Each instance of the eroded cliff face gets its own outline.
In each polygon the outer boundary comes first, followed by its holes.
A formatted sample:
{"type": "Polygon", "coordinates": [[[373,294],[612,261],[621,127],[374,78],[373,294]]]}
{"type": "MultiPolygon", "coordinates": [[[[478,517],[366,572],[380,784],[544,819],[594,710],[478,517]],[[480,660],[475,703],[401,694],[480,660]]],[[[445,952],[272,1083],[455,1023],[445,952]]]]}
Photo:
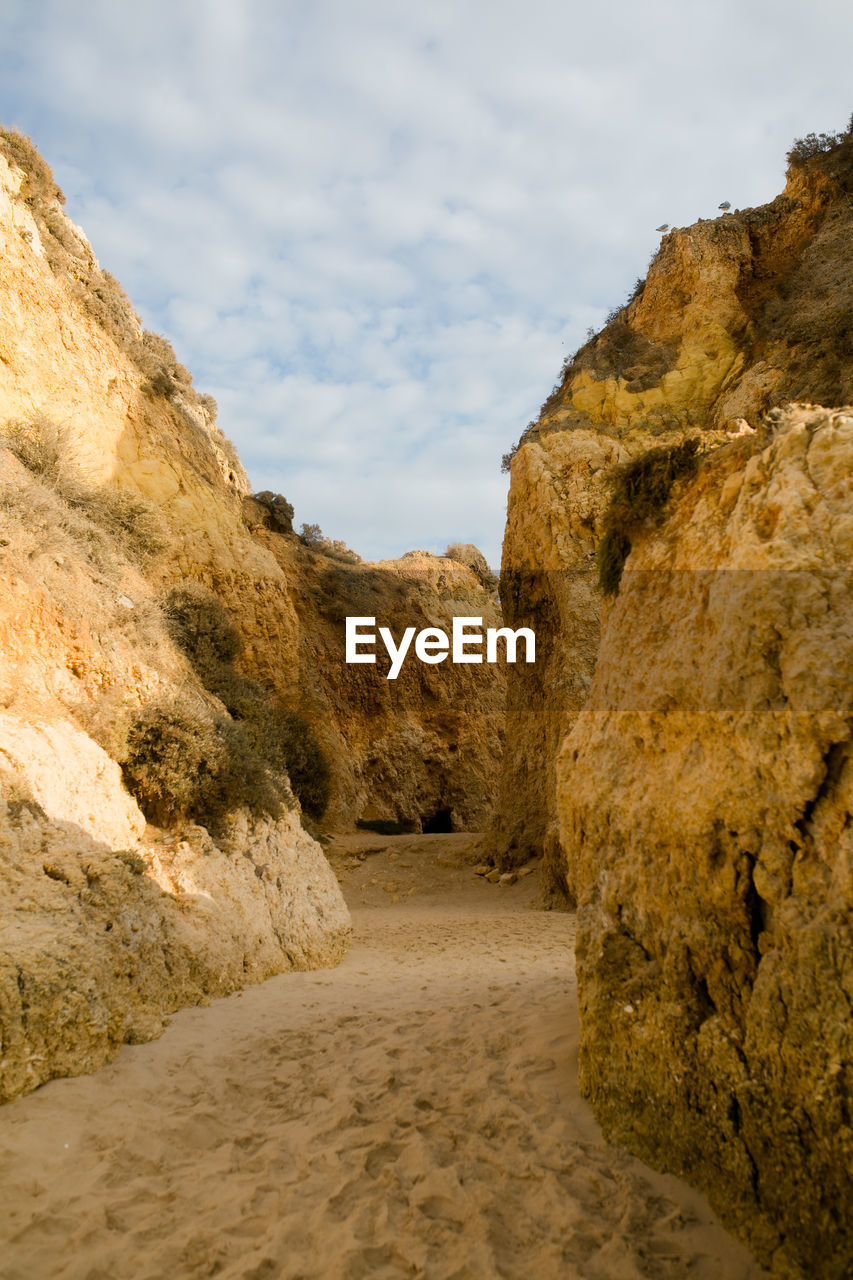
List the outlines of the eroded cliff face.
{"type": "Polygon", "coordinates": [[[253,499],[233,447],[217,428],[213,400],[197,393],[167,343],[144,330],[116,282],[99,266],[83,233],[66,218],[48,169],[24,139],[0,134],[0,678],[0,868],[7,907],[0,922],[0,1099],[60,1074],[93,1069],[128,1041],[155,1034],[170,1011],[287,969],[336,964],[351,934],[348,913],[320,847],[305,831],[279,759],[268,766],[248,740],[246,722],[175,632],[168,593],[189,583],[206,593],[211,626],[236,628],[243,650],[225,672],[233,693],[278,716],[300,712],[325,751],[332,777],[327,822],[347,827],[358,817],[392,818],[417,826],[438,817],[458,829],[484,825],[497,777],[503,702],[502,676],[492,667],[462,669],[462,676],[410,663],[396,682],[386,682],[384,666],[345,668],[343,618],[347,612],[376,615],[379,625],[447,626],[457,612],[497,623],[494,592],[470,567],[427,554],[373,567],[304,543],[253,499]],[[128,788],[132,762],[140,805],[162,779],[200,796],[229,750],[235,752],[214,823],[145,816],[128,788]],[[130,762],[128,742],[135,732],[137,756],[130,762]]]}
{"type": "Polygon", "coordinates": [[[585,428],[571,432],[556,432],[526,443],[514,459],[501,576],[501,600],[506,625],[532,627],[536,636],[536,665],[511,667],[507,682],[506,745],[494,822],[489,838],[500,867],[509,870],[543,854],[543,887],[549,900],[558,905],[570,899],[556,810],[555,762],[559,748],[587,697],[597,657],[600,635],[601,598],[596,586],[595,552],[609,495],[606,480],[613,467],[640,453],[653,438],[644,432],[626,442],[585,428]]]}
{"type": "Polygon", "coordinates": [[[582,1019],[581,1082],[608,1134],[659,1166],[679,1172],[707,1190],[722,1216],[779,1275],[846,1277],[853,1266],[853,875],[851,731],[853,727],[853,412],[797,407],[774,416],[762,440],[735,442],[706,457],[697,477],[673,497],[666,522],[635,545],[605,624],[591,693],[559,751],[557,801],[569,886],[578,903],[578,977],[582,1019]]]}
{"type": "Polygon", "coordinates": [[[283,971],[335,965],[345,954],[351,931],[349,914],[321,848],[303,829],[292,804],[276,819],[235,812],[214,839],[199,824],[180,822],[167,831],[147,824],[122,775],[127,718],[147,704],[180,698],[210,712],[214,703],[168,635],[154,586],[103,530],[32,474],[9,451],[0,449],[0,916],[0,1102],[57,1076],[91,1070],[109,1060],[121,1045],[159,1034],[169,1013],[283,971]]]}
{"type": "Polygon", "coordinates": [[[326,821],[344,827],[359,818],[384,817],[414,822],[447,808],[457,829],[478,829],[486,823],[494,801],[501,751],[505,677],[499,668],[406,667],[396,682],[385,681],[385,670],[344,667],[343,618],[347,611],[377,615],[379,625],[448,626],[454,614],[483,616],[485,626],[500,624],[495,594],[472,570],[453,560],[425,554],[376,565],[353,564],[310,546],[265,517],[263,508],[247,498],[249,485],[231,444],[218,429],[209,397],[196,395],[186,372],[164,357],[151,334],[145,347],[139,322],[114,280],[101,270],[82,232],[69,221],[51,192],[26,199],[34,181],[0,154],[0,235],[5,267],[0,312],[0,422],[39,415],[62,427],[80,473],[92,484],[111,483],[142,495],[160,512],[170,537],[170,550],[147,574],[163,594],[171,583],[192,579],[209,587],[227,608],[245,643],[241,669],[271,686],[286,705],[306,716],[325,748],[331,770],[332,794],[326,821]]]}
{"type": "Polygon", "coordinates": [[[634,297],[575,357],[514,455],[500,593],[514,624],[535,626],[540,661],[509,673],[506,753],[492,845],[506,868],[542,850],[554,900],[578,903],[577,965],[582,1021],[581,1082],[608,1134],[651,1162],[702,1185],[723,1217],[781,1277],[843,1277],[853,1271],[853,962],[850,765],[853,614],[851,592],[853,433],[853,134],[792,170],[785,193],[769,206],[671,232],[634,297]],[[621,483],[663,452],[671,457],[686,443],[695,456],[658,502],[633,520],[621,483]],[[604,595],[597,582],[619,501],[629,529],[619,548],[621,568],[604,595]]]}
{"type": "Polygon", "coordinates": [[[763,208],[743,211],[669,232],[634,297],[568,362],[537,423],[526,430],[514,455],[502,565],[502,596],[513,624],[535,626],[540,657],[534,671],[519,665],[508,674],[507,744],[491,846],[500,865],[507,869],[544,850],[546,877],[556,901],[565,898],[567,850],[561,848],[555,802],[555,761],[561,742],[580,710],[596,659],[601,612],[596,563],[613,465],[641,456],[653,447],[696,436],[704,451],[758,425],[766,409],[792,399],[840,406],[853,400],[853,277],[849,247],[853,224],[853,139],[849,135],[833,152],[791,169],[785,193],[763,208]]]}
{"type": "Polygon", "coordinates": [[[395,680],[387,679],[389,664],[383,644],[377,639],[375,664],[345,664],[345,619],[347,615],[373,617],[399,640],[407,627],[434,627],[450,633],[453,617],[482,617],[484,628],[501,625],[496,593],[469,568],[451,559],[417,551],[394,561],[352,563],[304,546],[297,538],[254,525],[256,544],[267,550],[289,592],[285,601],[278,586],[237,572],[211,575],[209,581],[230,609],[246,639],[246,667],[271,685],[314,726],[332,770],[332,794],[324,823],[343,830],[357,820],[389,820],[417,830],[442,815],[453,830],[483,831],[493,812],[502,749],[505,696],[505,669],[490,665],[426,665],[409,656],[395,680]]]}

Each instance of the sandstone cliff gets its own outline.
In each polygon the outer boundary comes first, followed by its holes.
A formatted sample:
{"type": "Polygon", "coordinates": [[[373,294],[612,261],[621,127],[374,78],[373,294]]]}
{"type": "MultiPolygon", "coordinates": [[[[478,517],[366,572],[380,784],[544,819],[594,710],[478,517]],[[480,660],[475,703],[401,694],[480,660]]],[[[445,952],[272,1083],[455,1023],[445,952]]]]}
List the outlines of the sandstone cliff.
{"type": "Polygon", "coordinates": [[[582,1020],[581,1083],[607,1133],[659,1167],[679,1172],[704,1188],[724,1218],[780,1276],[842,1278],[853,1270],[853,1098],[853,947],[848,759],[851,728],[851,555],[853,413],[792,400],[848,406],[853,398],[853,135],[791,168],[785,194],[768,206],[671,232],[631,301],[574,358],[514,455],[500,593],[515,625],[535,625],[541,662],[510,672],[506,753],[493,846],[504,867],[544,848],[553,895],[578,904],[578,978],[582,1020]],[[677,458],[686,463],[646,505],[641,487],[677,458]]]}
{"type": "Polygon", "coordinates": [[[313,724],[332,769],[331,797],[324,822],[341,830],[358,820],[391,820],[415,831],[443,818],[452,830],[479,831],[487,827],[493,808],[502,749],[505,688],[504,668],[493,666],[424,665],[410,657],[394,681],[386,679],[389,664],[380,643],[375,664],[346,665],[343,661],[345,616],[373,616],[399,639],[406,627],[436,627],[449,632],[454,615],[482,617],[484,627],[502,625],[495,591],[459,561],[416,551],[394,561],[352,563],[255,524],[255,543],[268,551],[288,588],[287,619],[281,593],[243,575],[211,578],[220,597],[229,604],[247,639],[247,665],[313,724]],[[294,628],[288,641],[286,623],[294,628]]]}
{"type": "Polygon", "coordinates": [[[851,731],[853,727],[853,600],[850,565],[853,548],[853,412],[806,408],[773,414],[768,443],[736,442],[707,457],[697,476],[673,501],[665,524],[637,542],[606,622],[592,688],[559,755],[557,803],[571,891],[579,903],[578,974],[582,1021],[581,1082],[607,1132],[659,1166],[678,1171],[705,1188],[724,1217],[779,1274],[841,1278],[853,1267],[853,876],[851,731]]]}
{"type": "Polygon", "coordinates": [[[206,585],[225,606],[243,639],[242,671],[271,687],[283,703],[309,720],[326,753],[332,777],[328,822],[343,827],[359,818],[384,817],[415,823],[447,809],[456,828],[475,829],[485,825],[494,799],[501,750],[504,692],[503,675],[496,667],[406,669],[392,685],[381,669],[343,668],[343,622],[348,602],[397,626],[447,625],[454,614],[483,615],[485,626],[498,624],[498,609],[490,584],[458,561],[425,554],[375,566],[355,564],[326,541],[305,547],[278,512],[248,498],[249,485],[232,445],[217,429],[213,399],[196,394],[190,377],[163,340],[145,332],[116,282],[100,268],[82,232],[65,217],[48,169],[32,147],[6,134],[7,160],[0,149],[0,242],[5,268],[0,288],[0,420],[41,418],[61,428],[77,468],[91,485],[115,485],[150,502],[169,533],[170,551],[146,573],[161,597],[171,583],[192,580],[206,585]]]}
{"type": "MultiPolygon", "coordinates": [[[[0,1101],[58,1075],[90,1070],[108,1060],[121,1044],[158,1034],[169,1012],[288,969],[334,965],[347,950],[350,917],[321,849],[302,829],[283,778],[277,815],[249,817],[242,807],[218,824],[216,840],[193,821],[178,821],[168,831],[148,825],[122,774],[132,717],[147,706],[179,708],[200,735],[216,722],[216,706],[169,635],[154,589],[121,541],[116,520],[138,509],[86,490],[36,476],[10,452],[0,448],[0,885],[0,1101]]],[[[181,748],[168,757],[149,752],[165,779],[193,780],[181,748]]]]}
{"type": "Polygon", "coordinates": [[[853,139],[849,136],[831,152],[791,167],[785,193],[768,205],[670,231],[632,298],[566,364],[560,381],[514,452],[502,568],[502,598],[514,625],[536,625],[540,657],[535,669],[514,668],[508,682],[507,750],[491,844],[501,867],[510,868],[545,848],[547,874],[556,897],[565,897],[565,851],[559,847],[554,768],[558,749],[584,701],[597,655],[601,608],[596,558],[614,465],[642,455],[652,447],[694,436],[707,448],[757,423],[770,406],[794,399],[840,406],[853,400],[853,291],[849,247],[853,218],[853,139]]]}
{"type": "Polygon", "coordinates": [[[384,669],[343,666],[343,618],[347,612],[374,613],[390,627],[447,625],[454,612],[497,620],[494,589],[463,563],[424,554],[374,567],[322,540],[308,546],[290,530],[289,505],[270,496],[255,501],[232,445],[219,431],[212,397],[199,395],[166,341],[143,330],[129,302],[65,214],[49,169],[25,139],[0,131],[0,692],[0,868],[7,905],[0,922],[0,1099],[60,1074],[92,1069],[124,1042],[155,1034],[170,1011],[286,969],[337,964],[350,936],[349,916],[321,849],[300,825],[299,807],[344,827],[360,817],[481,828],[487,817],[499,763],[503,685],[494,668],[404,671],[396,682],[385,681],[384,669]]]}

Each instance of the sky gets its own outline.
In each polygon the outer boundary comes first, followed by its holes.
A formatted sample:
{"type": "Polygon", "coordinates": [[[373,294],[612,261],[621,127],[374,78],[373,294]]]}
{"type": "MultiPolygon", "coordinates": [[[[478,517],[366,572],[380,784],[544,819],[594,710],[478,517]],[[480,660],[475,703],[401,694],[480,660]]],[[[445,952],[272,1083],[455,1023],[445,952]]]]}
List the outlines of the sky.
{"type": "Polygon", "coordinates": [[[119,278],[146,326],[168,337],[200,389],[217,397],[220,427],[236,444],[254,488],[280,491],[296,506],[295,525],[314,522],[370,559],[473,541],[498,564],[508,484],[499,461],[549,394],[564,360],[644,276],[664,221],[676,227],[714,216],[722,199],[744,208],[771,200],[784,186],[785,153],[798,135],[844,129],[850,117],[853,8],[846,0],[601,0],[597,5],[561,0],[312,0],[0,0],[0,121],[33,137],[66,194],[66,211],[85,231],[101,264],[119,278]]]}

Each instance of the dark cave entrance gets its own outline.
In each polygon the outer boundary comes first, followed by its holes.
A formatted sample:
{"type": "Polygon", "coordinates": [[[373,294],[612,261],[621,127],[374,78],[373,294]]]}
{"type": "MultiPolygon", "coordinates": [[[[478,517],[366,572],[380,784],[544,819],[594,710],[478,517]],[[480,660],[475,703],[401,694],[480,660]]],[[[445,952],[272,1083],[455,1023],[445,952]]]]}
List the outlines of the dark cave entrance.
{"type": "Polygon", "coordinates": [[[452,813],[449,808],[440,808],[431,815],[426,815],[421,817],[422,830],[423,834],[441,834],[453,832],[452,813]]]}

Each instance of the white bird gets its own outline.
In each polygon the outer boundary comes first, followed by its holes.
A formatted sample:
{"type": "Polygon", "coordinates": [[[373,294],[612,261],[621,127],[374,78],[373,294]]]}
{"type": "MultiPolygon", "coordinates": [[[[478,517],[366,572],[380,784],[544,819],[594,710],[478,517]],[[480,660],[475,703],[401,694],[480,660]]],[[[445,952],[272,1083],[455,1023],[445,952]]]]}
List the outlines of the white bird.
{"type": "Polygon", "coordinates": [[[670,224],[666,223],[656,228],[656,232],[665,232],[669,229],[669,225],[670,224]]]}
{"type": "Polygon", "coordinates": [[[719,204],[718,208],[723,211],[728,211],[731,207],[731,203],[726,200],[719,204]]]}

